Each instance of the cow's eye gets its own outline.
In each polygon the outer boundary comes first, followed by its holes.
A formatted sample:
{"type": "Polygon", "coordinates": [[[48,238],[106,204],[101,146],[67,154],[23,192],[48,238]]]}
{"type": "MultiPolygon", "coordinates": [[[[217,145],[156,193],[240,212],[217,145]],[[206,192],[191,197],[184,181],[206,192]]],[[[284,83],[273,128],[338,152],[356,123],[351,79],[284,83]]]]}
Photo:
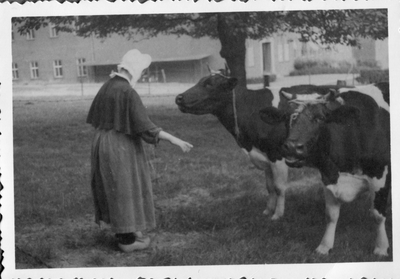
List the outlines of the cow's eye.
{"type": "Polygon", "coordinates": [[[300,107],[299,106],[299,105],[295,103],[289,103],[290,108],[295,110],[300,107]]]}
{"type": "Polygon", "coordinates": [[[208,88],[210,88],[212,86],[210,81],[205,81],[203,85],[203,87],[208,88]]]}

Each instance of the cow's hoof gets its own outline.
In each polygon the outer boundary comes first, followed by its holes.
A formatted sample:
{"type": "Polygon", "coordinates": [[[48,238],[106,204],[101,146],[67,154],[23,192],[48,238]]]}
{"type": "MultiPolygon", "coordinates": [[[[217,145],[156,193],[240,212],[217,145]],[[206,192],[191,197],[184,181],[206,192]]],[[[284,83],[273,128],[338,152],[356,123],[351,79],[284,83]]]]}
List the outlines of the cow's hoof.
{"type": "Polygon", "coordinates": [[[376,247],[374,250],[374,254],[381,257],[386,257],[388,256],[387,249],[388,248],[382,248],[376,247]]]}
{"type": "Polygon", "coordinates": [[[328,255],[330,250],[330,248],[326,246],[322,245],[319,245],[316,250],[315,250],[317,254],[322,255],[328,255]]]}
{"type": "Polygon", "coordinates": [[[282,216],[275,214],[271,217],[272,222],[273,221],[279,220],[282,216]]]}
{"type": "Polygon", "coordinates": [[[271,212],[268,208],[263,211],[263,215],[269,216],[271,212]]]}

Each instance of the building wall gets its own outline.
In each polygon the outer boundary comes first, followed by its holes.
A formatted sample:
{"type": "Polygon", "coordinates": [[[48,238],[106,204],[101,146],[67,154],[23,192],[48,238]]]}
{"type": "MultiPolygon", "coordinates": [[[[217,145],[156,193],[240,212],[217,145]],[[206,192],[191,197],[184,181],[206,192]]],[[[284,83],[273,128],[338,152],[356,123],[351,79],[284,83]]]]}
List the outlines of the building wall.
{"type": "Polygon", "coordinates": [[[34,32],[36,37],[32,40],[27,40],[26,35],[20,35],[16,32],[13,33],[14,38],[12,45],[12,51],[13,63],[17,63],[18,67],[19,79],[15,82],[73,82],[77,81],[77,71],[76,58],[88,57],[90,45],[88,41],[78,37],[70,33],[63,33],[56,37],[52,38],[50,36],[49,28],[42,28],[34,32]],[[55,77],[53,64],[55,60],[61,60],[62,64],[63,77],[59,78],[55,77]],[[39,76],[37,80],[31,80],[30,63],[34,61],[38,62],[39,76]]]}
{"type": "MultiPolygon", "coordinates": [[[[88,65],[87,70],[88,76],[83,80],[87,81],[98,82],[105,80],[95,78],[94,74],[105,69],[107,71],[120,62],[123,55],[130,49],[137,48],[143,53],[151,54],[154,63],[165,63],[172,67],[176,67],[175,73],[181,72],[183,76],[188,77],[188,67],[196,74],[195,79],[200,78],[202,74],[208,74],[207,63],[214,69],[224,68],[224,60],[219,56],[220,46],[219,41],[207,38],[195,39],[185,36],[180,37],[161,35],[155,38],[149,39],[141,37],[136,37],[129,40],[124,36],[113,35],[104,39],[78,37],[71,33],[60,32],[56,38],[50,38],[49,26],[35,31],[35,39],[27,40],[25,35],[19,35],[15,30],[13,34],[14,38],[12,48],[13,63],[18,64],[18,74],[19,78],[13,81],[18,83],[35,82],[57,82],[62,83],[79,82],[77,64],[77,58],[84,58],[88,65]],[[54,77],[53,60],[62,60],[63,77],[59,78],[54,77]],[[38,62],[39,70],[39,79],[31,79],[29,63],[33,61],[38,62]]],[[[176,80],[193,82],[194,78],[186,79],[173,78],[176,80]]]]}
{"type": "Polygon", "coordinates": [[[294,64],[297,59],[312,59],[330,61],[333,66],[342,61],[346,61],[350,62],[354,60],[353,57],[352,47],[341,45],[332,45],[328,48],[310,42],[306,43],[299,42],[299,35],[291,33],[279,33],[267,38],[260,40],[248,40],[246,44],[247,49],[246,60],[246,70],[248,79],[259,79],[266,75],[275,75],[278,77],[288,76],[294,69],[294,64]],[[270,44],[270,61],[271,65],[268,70],[264,70],[263,60],[265,55],[263,52],[263,44],[270,44]]]}
{"type": "Polygon", "coordinates": [[[376,59],[376,54],[375,41],[368,39],[364,38],[360,38],[360,47],[354,47],[353,50],[353,55],[355,60],[358,61],[364,61],[362,62],[371,61],[375,61],[376,59]]]}
{"type": "Polygon", "coordinates": [[[383,69],[388,69],[389,65],[388,66],[389,63],[388,61],[389,59],[388,40],[389,39],[384,39],[386,40],[378,40],[375,42],[376,52],[376,59],[378,63],[378,67],[379,66],[383,69]]]}
{"type": "MultiPolygon", "coordinates": [[[[221,47],[219,40],[214,40],[207,38],[196,39],[186,36],[162,35],[149,39],[137,36],[129,39],[118,35],[112,35],[104,39],[98,39],[93,37],[85,38],[79,37],[71,33],[61,33],[55,38],[50,38],[50,28],[46,27],[35,31],[35,39],[27,40],[25,35],[20,35],[14,30],[13,35],[14,39],[12,44],[13,60],[18,66],[18,78],[15,82],[23,83],[30,82],[79,82],[77,60],[82,57],[88,65],[87,70],[87,75],[83,80],[87,82],[103,82],[107,77],[107,73],[119,63],[122,57],[128,50],[135,48],[152,56],[153,62],[150,68],[168,69],[167,82],[195,82],[202,77],[208,74],[208,65],[213,69],[225,68],[225,61],[219,54],[221,47]],[[38,61],[39,71],[39,77],[36,81],[31,79],[29,62],[38,61]],[[54,60],[62,60],[63,77],[59,78],[54,76],[54,60]],[[94,76],[101,72],[101,78],[94,76]]],[[[246,40],[246,71],[248,79],[262,79],[264,75],[287,76],[294,68],[294,61],[301,58],[308,59],[312,58],[327,59],[334,61],[377,60],[383,69],[388,67],[388,41],[378,41],[362,40],[362,49],[352,49],[346,46],[339,45],[333,46],[330,50],[311,43],[306,44],[299,42],[297,34],[281,33],[261,40],[246,40]],[[269,54],[265,55],[266,47],[269,54]],[[265,69],[266,64],[270,65],[265,69]]]]}
{"type": "Polygon", "coordinates": [[[277,72],[275,71],[275,51],[276,51],[274,47],[275,43],[274,38],[267,38],[259,41],[253,40],[248,40],[246,43],[246,47],[247,51],[246,56],[246,71],[247,79],[254,79],[261,78],[265,75],[277,72]],[[270,50],[269,59],[270,63],[269,64],[270,71],[264,71],[263,52],[263,44],[269,45],[269,52],[270,50]]]}
{"type": "Polygon", "coordinates": [[[360,47],[353,47],[353,54],[355,61],[368,62],[376,62],[379,67],[383,69],[388,69],[389,52],[388,43],[388,39],[382,40],[374,40],[367,38],[361,38],[360,41],[360,47]]]}
{"type": "Polygon", "coordinates": [[[265,75],[275,75],[279,77],[287,76],[294,69],[293,66],[295,59],[301,56],[301,44],[298,40],[298,36],[294,34],[276,34],[270,37],[260,40],[248,40],[246,44],[247,48],[246,61],[246,70],[248,79],[261,78],[265,75]],[[270,54],[270,66],[265,69],[264,63],[265,49],[263,52],[263,45],[268,43],[270,54]]]}

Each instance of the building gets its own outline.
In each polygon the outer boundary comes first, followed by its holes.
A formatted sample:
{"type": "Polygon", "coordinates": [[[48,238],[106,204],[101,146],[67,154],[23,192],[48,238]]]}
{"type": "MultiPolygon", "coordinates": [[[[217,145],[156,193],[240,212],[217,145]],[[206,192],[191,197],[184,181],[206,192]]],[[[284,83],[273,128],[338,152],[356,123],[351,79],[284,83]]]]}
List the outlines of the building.
{"type": "MultiPolygon", "coordinates": [[[[102,82],[107,79],[111,71],[115,70],[123,54],[132,48],[136,48],[143,52],[151,55],[153,61],[143,79],[155,82],[172,82],[193,83],[209,73],[207,65],[214,69],[224,68],[225,60],[218,55],[221,47],[219,40],[207,38],[195,39],[187,36],[163,35],[148,39],[143,37],[128,38],[117,35],[112,35],[104,39],[92,37],[86,38],[79,37],[71,33],[57,32],[54,26],[50,25],[36,31],[32,30],[26,34],[22,35],[12,30],[13,81],[17,83],[40,82],[64,83],[87,82],[102,82]]],[[[388,62],[388,52],[387,41],[377,42],[363,39],[360,50],[340,45],[327,48],[311,43],[300,43],[298,34],[278,33],[270,37],[260,40],[246,40],[246,71],[248,80],[262,82],[265,76],[275,76],[280,77],[289,75],[294,68],[294,64],[297,59],[323,59],[333,61],[377,60],[380,67],[387,68],[388,62]]]]}
{"type": "Polygon", "coordinates": [[[355,60],[365,64],[365,63],[378,66],[382,69],[388,69],[388,39],[382,40],[374,40],[363,38],[360,41],[360,47],[353,48],[353,56],[355,60]]]}
{"type": "Polygon", "coordinates": [[[152,56],[152,63],[146,76],[154,81],[167,82],[194,82],[209,73],[207,65],[215,69],[224,67],[224,60],[219,56],[220,45],[219,41],[207,38],[195,39],[185,36],[178,37],[162,35],[152,39],[140,38],[133,38],[129,40],[123,36],[113,35],[105,39],[100,39],[92,37],[84,38],[77,36],[72,33],[57,32],[53,25],[35,31],[31,30],[28,34],[21,35],[14,30],[12,32],[12,60],[13,81],[17,83],[39,82],[65,83],[82,82],[102,82],[107,79],[111,71],[116,69],[122,57],[128,50],[135,48],[152,56]]]}

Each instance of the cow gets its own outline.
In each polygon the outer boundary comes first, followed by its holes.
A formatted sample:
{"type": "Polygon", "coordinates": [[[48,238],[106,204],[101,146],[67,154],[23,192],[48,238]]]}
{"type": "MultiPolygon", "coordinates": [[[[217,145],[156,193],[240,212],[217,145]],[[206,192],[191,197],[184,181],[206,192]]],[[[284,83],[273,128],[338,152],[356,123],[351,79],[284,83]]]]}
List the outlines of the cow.
{"type": "Polygon", "coordinates": [[[279,109],[271,107],[264,108],[260,112],[261,119],[267,123],[278,125],[284,123],[288,130],[287,138],[281,148],[287,165],[291,167],[311,166],[319,170],[324,186],[327,225],[325,233],[320,244],[315,251],[320,254],[327,254],[333,248],[336,228],[340,212],[340,207],[343,202],[350,202],[357,198],[361,193],[369,193],[371,200],[371,207],[370,211],[376,224],[377,235],[375,243],[374,254],[386,257],[389,244],[385,228],[387,202],[391,186],[390,133],[389,84],[376,84],[361,87],[332,90],[324,95],[317,95],[307,100],[299,100],[294,93],[281,92],[288,100],[289,107],[285,109],[279,109]]]}
{"type": "MultiPolygon", "coordinates": [[[[195,85],[183,93],[176,96],[176,103],[181,112],[199,115],[210,114],[214,115],[235,139],[237,143],[245,152],[256,167],[265,172],[267,193],[267,208],[262,212],[273,220],[277,220],[284,215],[285,192],[288,184],[288,168],[282,155],[281,148],[286,138],[287,132],[285,125],[268,125],[261,120],[258,112],[267,105],[278,107],[280,98],[279,91],[270,90],[266,88],[259,90],[236,89],[237,78],[227,76],[223,73],[214,71],[208,76],[204,77],[195,85]]],[[[286,90],[296,90],[300,89],[306,93],[317,86],[306,85],[290,88],[286,90]]],[[[319,89],[327,93],[328,87],[319,89]]]]}

